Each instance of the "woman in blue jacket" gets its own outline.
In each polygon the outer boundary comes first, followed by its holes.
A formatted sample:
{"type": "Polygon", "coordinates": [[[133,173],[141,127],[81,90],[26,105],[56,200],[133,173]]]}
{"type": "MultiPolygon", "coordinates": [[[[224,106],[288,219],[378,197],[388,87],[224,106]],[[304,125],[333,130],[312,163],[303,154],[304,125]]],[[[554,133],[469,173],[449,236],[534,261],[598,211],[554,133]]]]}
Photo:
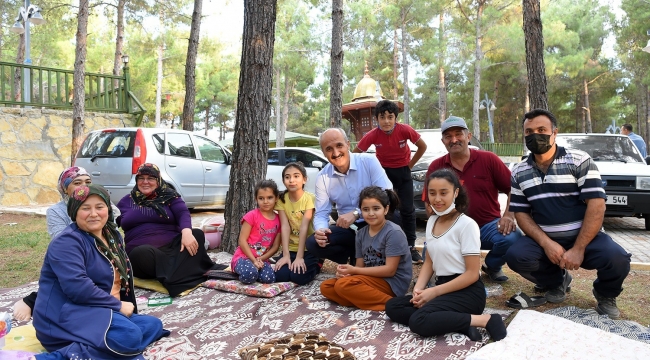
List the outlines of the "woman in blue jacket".
{"type": "Polygon", "coordinates": [[[39,281],[39,289],[34,311],[33,322],[38,340],[51,353],[37,355],[35,359],[67,359],[72,358],[95,359],[143,359],[141,354],[148,345],[170,333],[163,329],[161,321],[153,316],[137,314],[130,263],[126,254],[122,238],[115,226],[108,192],[98,184],[77,187],[67,204],[68,215],[74,222],[52,240],[47,250],[39,281]]]}

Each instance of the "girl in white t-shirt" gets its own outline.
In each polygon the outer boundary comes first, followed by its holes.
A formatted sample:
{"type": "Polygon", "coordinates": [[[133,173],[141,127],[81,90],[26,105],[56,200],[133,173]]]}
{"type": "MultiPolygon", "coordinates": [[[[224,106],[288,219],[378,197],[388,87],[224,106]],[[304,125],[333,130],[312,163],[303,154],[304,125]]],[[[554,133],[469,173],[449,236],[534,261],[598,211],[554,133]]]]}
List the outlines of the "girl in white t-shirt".
{"type": "Polygon", "coordinates": [[[473,341],[481,341],[481,336],[476,327],[484,327],[495,341],[503,339],[507,333],[500,315],[483,314],[486,302],[485,288],[480,278],[480,233],[477,223],[463,213],[468,207],[468,197],[456,174],[448,169],[441,169],[432,173],[427,180],[429,204],[435,213],[428,220],[426,232],[427,256],[413,291],[413,295],[393,298],[386,305],[386,313],[392,321],[409,326],[412,331],[422,336],[434,336],[452,332],[464,333],[473,341]],[[436,286],[428,288],[426,287],[434,273],[436,286]]]}

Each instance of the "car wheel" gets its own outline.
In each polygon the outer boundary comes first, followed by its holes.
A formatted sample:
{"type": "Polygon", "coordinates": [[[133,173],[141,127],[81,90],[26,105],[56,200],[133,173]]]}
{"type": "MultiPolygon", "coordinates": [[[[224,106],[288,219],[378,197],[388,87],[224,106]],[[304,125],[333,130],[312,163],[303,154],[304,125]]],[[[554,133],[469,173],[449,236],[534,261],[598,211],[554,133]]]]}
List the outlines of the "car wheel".
{"type": "Polygon", "coordinates": [[[650,230],[650,215],[644,215],[645,223],[645,228],[646,230],[650,230]]]}

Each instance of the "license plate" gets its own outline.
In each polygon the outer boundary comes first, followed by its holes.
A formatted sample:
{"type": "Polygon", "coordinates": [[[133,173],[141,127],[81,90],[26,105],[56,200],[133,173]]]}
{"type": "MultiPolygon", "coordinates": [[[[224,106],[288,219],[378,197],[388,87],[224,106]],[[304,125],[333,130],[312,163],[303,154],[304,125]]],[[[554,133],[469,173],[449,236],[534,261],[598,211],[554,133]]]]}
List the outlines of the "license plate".
{"type": "Polygon", "coordinates": [[[606,204],[611,205],[626,205],[628,204],[627,200],[627,196],[613,195],[607,195],[606,204]]]}

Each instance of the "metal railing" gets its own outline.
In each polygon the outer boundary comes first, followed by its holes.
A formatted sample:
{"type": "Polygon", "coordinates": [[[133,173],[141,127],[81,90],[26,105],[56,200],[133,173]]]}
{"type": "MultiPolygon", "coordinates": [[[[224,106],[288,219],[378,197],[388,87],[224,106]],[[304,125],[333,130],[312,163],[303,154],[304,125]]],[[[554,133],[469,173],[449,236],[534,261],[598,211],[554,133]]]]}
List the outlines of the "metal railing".
{"type": "Polygon", "coordinates": [[[491,143],[487,142],[481,144],[484,150],[490,151],[500,156],[520,156],[524,155],[524,147],[522,143],[491,143]]]}
{"type": "MultiPolygon", "coordinates": [[[[7,106],[32,107],[59,109],[72,109],[74,71],[4,62],[0,62],[0,105],[7,106]],[[31,98],[27,101],[24,90],[25,84],[23,75],[27,70],[30,74],[28,87],[31,91],[31,98]]],[[[84,77],[85,87],[85,110],[97,112],[127,113],[136,115],[136,124],[139,125],[146,111],[142,105],[131,91],[129,71],[128,67],[124,67],[123,76],[117,76],[109,74],[85,73],[84,77]]]]}

